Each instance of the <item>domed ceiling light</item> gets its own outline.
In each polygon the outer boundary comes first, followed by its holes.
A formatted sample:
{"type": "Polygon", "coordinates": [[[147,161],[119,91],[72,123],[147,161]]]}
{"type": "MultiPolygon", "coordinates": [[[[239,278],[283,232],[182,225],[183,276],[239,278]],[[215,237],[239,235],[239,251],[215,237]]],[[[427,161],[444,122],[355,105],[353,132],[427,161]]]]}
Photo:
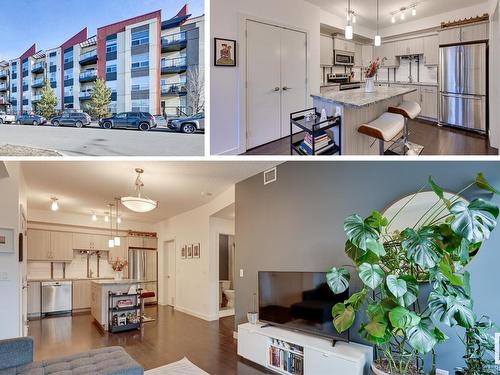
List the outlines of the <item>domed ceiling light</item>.
{"type": "Polygon", "coordinates": [[[127,208],[132,211],[140,213],[145,213],[153,210],[157,208],[158,202],[148,198],[142,197],[141,190],[144,186],[141,178],[141,174],[144,173],[144,170],[136,167],[135,172],[138,174],[135,183],[135,187],[137,196],[129,196],[121,198],[121,203],[127,208]]]}

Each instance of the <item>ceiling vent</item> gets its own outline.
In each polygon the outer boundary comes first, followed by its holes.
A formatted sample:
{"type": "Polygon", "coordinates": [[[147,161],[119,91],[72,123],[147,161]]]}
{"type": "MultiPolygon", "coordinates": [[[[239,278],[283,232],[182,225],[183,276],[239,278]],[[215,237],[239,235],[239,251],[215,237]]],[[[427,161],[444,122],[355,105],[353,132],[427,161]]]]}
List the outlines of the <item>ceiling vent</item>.
{"type": "Polygon", "coordinates": [[[266,185],[275,182],[277,179],[277,169],[275,166],[275,168],[268,170],[264,172],[264,185],[266,185]]]}

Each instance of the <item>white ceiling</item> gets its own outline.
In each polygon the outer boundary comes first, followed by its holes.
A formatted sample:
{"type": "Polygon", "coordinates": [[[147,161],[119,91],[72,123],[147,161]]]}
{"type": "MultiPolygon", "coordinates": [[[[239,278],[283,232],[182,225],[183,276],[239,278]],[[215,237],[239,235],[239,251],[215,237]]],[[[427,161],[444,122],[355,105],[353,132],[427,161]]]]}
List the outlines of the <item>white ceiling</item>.
{"type": "Polygon", "coordinates": [[[93,210],[100,216],[106,211],[108,203],[112,203],[115,197],[135,195],[134,184],[136,176],[134,169],[139,167],[145,170],[142,178],[145,185],[143,194],[159,202],[159,207],[150,213],[142,214],[134,213],[122,207],[121,212],[124,218],[135,221],[158,222],[207,203],[236,183],[278,164],[279,162],[256,161],[234,162],[208,162],[202,161],[194,162],[127,161],[71,162],[50,161],[36,162],[21,162],[26,179],[28,196],[28,209],[49,210],[51,197],[58,197],[61,212],[90,215],[93,210]],[[202,194],[207,192],[213,195],[202,194]]]}
{"type": "MultiPolygon", "coordinates": [[[[392,25],[391,20],[391,13],[403,7],[407,7],[416,2],[418,3],[416,16],[406,15],[406,21],[397,20],[398,24],[412,20],[416,20],[470,6],[476,4],[485,3],[489,0],[418,0],[414,1],[410,0],[379,0],[380,8],[380,27],[381,29],[392,25]]],[[[351,8],[357,15],[357,23],[364,26],[372,29],[376,29],[376,0],[351,0],[351,8]]],[[[316,5],[326,11],[339,16],[346,17],[347,11],[347,0],[305,0],[316,5]]]]}

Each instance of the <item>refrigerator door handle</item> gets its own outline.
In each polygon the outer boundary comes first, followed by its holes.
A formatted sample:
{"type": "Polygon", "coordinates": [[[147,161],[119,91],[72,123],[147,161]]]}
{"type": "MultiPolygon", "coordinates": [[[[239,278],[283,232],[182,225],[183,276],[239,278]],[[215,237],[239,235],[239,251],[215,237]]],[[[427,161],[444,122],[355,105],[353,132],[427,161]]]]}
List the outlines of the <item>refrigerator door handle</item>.
{"type": "Polygon", "coordinates": [[[479,95],[461,94],[443,93],[440,94],[444,97],[459,98],[463,99],[480,100],[486,100],[486,97],[484,96],[479,95]]]}

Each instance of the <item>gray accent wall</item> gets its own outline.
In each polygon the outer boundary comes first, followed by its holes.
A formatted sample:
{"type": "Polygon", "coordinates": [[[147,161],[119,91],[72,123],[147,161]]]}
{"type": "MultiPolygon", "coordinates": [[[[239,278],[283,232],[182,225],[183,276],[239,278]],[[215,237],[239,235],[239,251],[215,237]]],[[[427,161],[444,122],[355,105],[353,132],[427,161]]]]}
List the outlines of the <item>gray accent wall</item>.
{"type": "MultiPolygon", "coordinates": [[[[329,267],[352,264],[344,252],[345,236],[343,230],[343,220],[354,212],[366,217],[374,210],[382,210],[396,200],[419,190],[426,182],[429,174],[448,191],[457,191],[472,181],[478,172],[483,172],[494,186],[500,187],[500,162],[405,162],[360,162],[289,162],[279,165],[277,182],[264,186],[262,173],[236,184],[236,215],[235,219],[236,245],[235,269],[236,324],[246,322],[246,314],[252,305],[252,294],[257,292],[257,271],[326,271],[329,267]],[[244,278],[239,277],[239,269],[244,269],[244,278]]],[[[470,273],[476,313],[480,316],[486,313],[500,324],[500,296],[497,290],[500,283],[500,225],[468,267],[470,273]]],[[[446,329],[450,340],[437,350],[438,367],[451,371],[454,367],[462,365],[463,346],[458,337],[459,330],[446,329]]],[[[351,293],[359,289],[360,280],[353,280],[351,293]]],[[[353,341],[361,341],[355,327],[352,331],[353,341]]],[[[495,196],[494,201],[500,206],[500,199],[495,196]]]]}

